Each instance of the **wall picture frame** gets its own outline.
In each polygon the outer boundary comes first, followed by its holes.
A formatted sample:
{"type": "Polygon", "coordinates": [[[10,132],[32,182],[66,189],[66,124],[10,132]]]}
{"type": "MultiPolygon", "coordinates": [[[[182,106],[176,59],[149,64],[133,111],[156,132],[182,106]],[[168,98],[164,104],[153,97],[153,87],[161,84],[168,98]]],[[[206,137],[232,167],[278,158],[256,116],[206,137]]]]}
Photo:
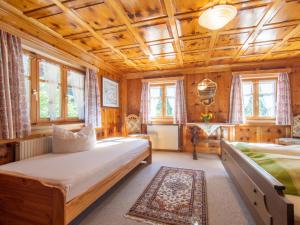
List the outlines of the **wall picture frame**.
{"type": "Polygon", "coordinates": [[[102,105],[103,107],[107,107],[118,108],[119,106],[119,84],[118,82],[105,77],[102,77],[102,105]]]}

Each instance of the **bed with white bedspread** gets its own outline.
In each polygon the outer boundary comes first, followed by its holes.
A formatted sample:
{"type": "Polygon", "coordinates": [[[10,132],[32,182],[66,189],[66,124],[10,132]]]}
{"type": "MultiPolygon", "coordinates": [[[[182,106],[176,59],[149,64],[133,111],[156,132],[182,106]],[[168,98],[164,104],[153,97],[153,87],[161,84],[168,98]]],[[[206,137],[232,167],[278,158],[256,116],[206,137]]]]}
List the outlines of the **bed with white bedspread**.
{"type": "MultiPolygon", "coordinates": [[[[97,194],[99,188],[106,187],[107,183],[111,183],[110,187],[123,177],[143,160],[151,161],[151,144],[148,140],[131,138],[112,138],[102,140],[97,142],[96,147],[92,150],[74,153],[62,154],[57,154],[51,153],[12,163],[0,166],[0,198],[4,198],[1,193],[5,188],[10,188],[9,185],[2,185],[5,179],[12,180],[15,178],[27,179],[27,182],[36,181],[41,185],[45,187],[50,187],[62,192],[63,196],[63,206],[59,203],[61,207],[65,207],[65,212],[63,212],[62,218],[58,218],[55,223],[55,219],[48,215],[52,219],[42,224],[56,224],[54,225],[66,224],[82,211],[91,203],[103,194],[109,188],[102,188],[105,190],[97,194]],[[83,202],[88,200],[89,204],[84,203],[84,207],[79,205],[83,202]]],[[[0,212],[6,212],[5,202],[12,205],[16,203],[12,198],[10,202],[6,195],[6,201],[0,201],[0,212]]],[[[6,223],[2,216],[0,219],[0,224],[8,224],[7,219],[6,223]]],[[[32,218],[28,224],[33,224],[39,221],[32,218]]],[[[20,220],[25,218],[23,214],[19,213],[20,220]]],[[[8,219],[12,219],[8,213],[5,213],[8,219]]],[[[48,212],[42,212],[51,214],[53,209],[48,212]]],[[[39,190],[39,187],[34,188],[39,190]]],[[[26,187],[24,187],[26,194],[26,187]]],[[[46,204],[44,202],[39,204],[46,204]]]]}

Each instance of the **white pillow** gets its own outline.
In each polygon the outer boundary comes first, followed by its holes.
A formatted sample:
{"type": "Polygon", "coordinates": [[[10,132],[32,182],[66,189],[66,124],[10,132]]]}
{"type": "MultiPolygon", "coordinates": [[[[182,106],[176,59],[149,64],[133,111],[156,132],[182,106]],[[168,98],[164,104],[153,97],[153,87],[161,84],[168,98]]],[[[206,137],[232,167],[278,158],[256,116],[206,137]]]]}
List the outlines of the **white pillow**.
{"type": "Polygon", "coordinates": [[[81,129],[79,132],[75,133],[54,125],[53,126],[52,152],[55,153],[71,153],[84,151],[93,150],[96,144],[96,135],[95,130],[92,125],[89,125],[81,129]]]}

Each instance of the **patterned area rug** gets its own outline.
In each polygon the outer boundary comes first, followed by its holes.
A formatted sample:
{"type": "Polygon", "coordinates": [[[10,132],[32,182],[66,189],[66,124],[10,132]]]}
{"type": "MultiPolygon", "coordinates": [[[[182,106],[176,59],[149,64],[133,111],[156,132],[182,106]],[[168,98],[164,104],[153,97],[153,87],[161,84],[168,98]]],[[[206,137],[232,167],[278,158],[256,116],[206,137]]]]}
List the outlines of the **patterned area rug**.
{"type": "Polygon", "coordinates": [[[161,167],[161,168],[145,190],[127,214],[126,217],[152,224],[177,225],[207,225],[207,211],[206,188],[206,184],[204,171],[169,167],[161,167]]]}

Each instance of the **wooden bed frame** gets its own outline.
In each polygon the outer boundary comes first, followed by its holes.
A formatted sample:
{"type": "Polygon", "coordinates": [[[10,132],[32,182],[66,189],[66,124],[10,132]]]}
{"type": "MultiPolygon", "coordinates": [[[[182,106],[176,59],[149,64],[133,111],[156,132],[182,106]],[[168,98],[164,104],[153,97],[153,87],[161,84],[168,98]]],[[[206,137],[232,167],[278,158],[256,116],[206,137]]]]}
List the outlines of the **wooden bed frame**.
{"type": "Polygon", "coordinates": [[[286,199],[283,192],[286,187],[268,173],[248,157],[235,148],[223,139],[221,143],[222,153],[222,162],[225,168],[232,179],[245,203],[250,211],[253,217],[258,225],[294,225],[294,205],[286,199]]]}
{"type": "Polygon", "coordinates": [[[66,202],[66,194],[61,187],[48,185],[38,180],[22,176],[12,175],[0,175],[0,225],[67,225],[76,217],[119,181],[126,175],[143,161],[146,160],[148,164],[152,163],[152,154],[151,141],[150,146],[147,150],[125,165],[120,168],[105,179],[96,184],[84,193],[80,195],[68,202],[66,202]]]}

